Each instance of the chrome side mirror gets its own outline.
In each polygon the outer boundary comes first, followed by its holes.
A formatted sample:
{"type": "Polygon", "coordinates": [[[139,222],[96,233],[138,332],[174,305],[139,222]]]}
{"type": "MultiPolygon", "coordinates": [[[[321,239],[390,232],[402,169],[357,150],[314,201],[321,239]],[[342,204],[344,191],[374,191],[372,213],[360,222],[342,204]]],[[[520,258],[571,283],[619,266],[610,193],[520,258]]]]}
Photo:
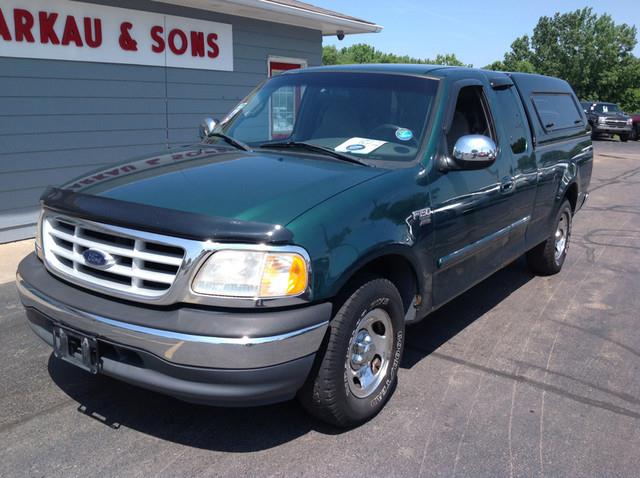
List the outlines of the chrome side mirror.
{"type": "Polygon", "coordinates": [[[199,128],[199,135],[201,139],[204,139],[210,135],[215,129],[219,124],[219,122],[211,118],[205,118],[201,124],[199,128]]]}
{"type": "Polygon", "coordinates": [[[453,151],[453,158],[458,165],[464,169],[480,169],[491,165],[495,160],[497,156],[497,147],[494,141],[489,137],[482,135],[466,135],[459,138],[456,142],[453,151]]]}

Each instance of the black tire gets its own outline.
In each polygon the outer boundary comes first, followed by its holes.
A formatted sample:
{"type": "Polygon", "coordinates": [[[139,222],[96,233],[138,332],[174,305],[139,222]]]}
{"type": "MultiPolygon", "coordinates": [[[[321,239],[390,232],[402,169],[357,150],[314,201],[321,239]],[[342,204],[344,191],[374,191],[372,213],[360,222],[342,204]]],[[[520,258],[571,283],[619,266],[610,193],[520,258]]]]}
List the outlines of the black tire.
{"type": "MultiPolygon", "coordinates": [[[[319,354],[314,367],[305,385],[299,393],[298,398],[307,411],[321,420],[341,428],[352,427],[363,423],[375,416],[383,407],[389,399],[397,383],[397,371],[402,355],[404,343],[404,312],[401,297],[393,283],[386,279],[378,278],[365,283],[349,296],[332,319],[323,349],[319,354]],[[379,356],[359,367],[372,367],[366,371],[374,370],[374,363],[379,366],[379,375],[373,371],[371,376],[376,377],[371,383],[371,392],[365,397],[357,397],[352,390],[356,385],[356,381],[349,383],[352,378],[354,342],[363,330],[358,325],[375,319],[377,313],[387,318],[383,319],[392,325],[391,335],[386,329],[380,336],[389,347],[383,354],[387,356],[383,363],[379,356]]],[[[362,352],[361,358],[377,351],[374,345],[373,351],[362,352]]],[[[372,326],[380,328],[381,322],[374,322],[372,326]]]]}
{"type": "Polygon", "coordinates": [[[638,125],[634,125],[630,137],[630,139],[635,141],[639,139],[639,129],[640,127],[638,125]]]}
{"type": "Polygon", "coordinates": [[[558,273],[561,270],[565,260],[569,246],[571,234],[572,218],[573,213],[570,202],[565,199],[559,209],[553,222],[553,227],[550,235],[545,241],[529,251],[527,254],[527,261],[530,268],[536,273],[542,275],[550,275],[558,273]],[[565,241],[560,253],[556,246],[559,246],[557,233],[561,228],[560,222],[563,221],[564,227],[564,234],[565,241]]]}
{"type": "Polygon", "coordinates": [[[595,133],[592,133],[591,136],[592,141],[595,141],[599,139],[599,135],[595,133]]]}
{"type": "Polygon", "coordinates": [[[621,141],[623,142],[627,142],[629,138],[629,135],[627,134],[623,134],[619,135],[621,141]]]}

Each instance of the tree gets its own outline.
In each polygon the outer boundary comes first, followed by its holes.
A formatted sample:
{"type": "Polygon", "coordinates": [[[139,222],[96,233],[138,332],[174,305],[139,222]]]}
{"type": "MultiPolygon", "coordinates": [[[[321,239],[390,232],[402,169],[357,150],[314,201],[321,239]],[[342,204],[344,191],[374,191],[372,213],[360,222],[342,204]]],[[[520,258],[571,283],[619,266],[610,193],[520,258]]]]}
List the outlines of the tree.
{"type": "Polygon", "coordinates": [[[330,45],[332,46],[324,46],[323,51],[322,60],[324,65],[333,65],[338,64],[338,52],[336,46],[330,45]]]}
{"type": "Polygon", "coordinates": [[[614,101],[620,103],[624,109],[631,110],[640,108],[638,89],[640,84],[640,59],[631,54],[637,42],[636,38],[637,28],[626,24],[616,24],[608,13],[598,16],[590,7],[563,14],[557,13],[552,17],[543,16],[539,19],[531,37],[524,35],[513,42],[510,51],[505,54],[503,61],[493,63],[486,68],[508,71],[534,72],[559,77],[568,81],[581,99],[614,101]]]}
{"type": "Polygon", "coordinates": [[[439,54],[433,59],[426,59],[414,58],[406,55],[401,56],[390,53],[385,53],[369,45],[361,43],[339,49],[332,45],[323,47],[323,65],[365,63],[401,63],[424,64],[433,64],[453,66],[472,66],[465,64],[458,59],[455,54],[439,54]]]}
{"type": "Polygon", "coordinates": [[[516,39],[511,45],[511,51],[506,53],[501,66],[503,70],[510,71],[516,71],[528,73],[535,73],[536,69],[533,63],[533,57],[529,46],[530,42],[528,35],[525,35],[516,39]]]}
{"type": "Polygon", "coordinates": [[[625,91],[623,95],[623,99],[621,100],[621,104],[624,110],[629,113],[640,112],[640,88],[632,88],[625,91]]]}

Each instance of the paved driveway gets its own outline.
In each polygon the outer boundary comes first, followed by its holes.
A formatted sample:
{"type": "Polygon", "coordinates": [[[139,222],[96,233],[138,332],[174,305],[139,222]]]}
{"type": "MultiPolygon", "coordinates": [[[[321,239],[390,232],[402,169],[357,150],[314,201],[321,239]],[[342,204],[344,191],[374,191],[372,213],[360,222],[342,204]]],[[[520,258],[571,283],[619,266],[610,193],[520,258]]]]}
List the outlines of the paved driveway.
{"type": "Polygon", "coordinates": [[[189,405],[102,377],[95,377],[51,358],[50,350],[29,331],[12,283],[0,285],[0,449],[0,476],[265,476],[573,476],[639,476],[640,459],[640,143],[598,142],[591,199],[575,220],[572,247],[563,273],[549,278],[533,277],[520,260],[498,273],[409,331],[405,361],[400,371],[400,385],[387,407],[376,419],[357,429],[341,433],[309,419],[295,402],[257,409],[219,409],[189,405]]]}

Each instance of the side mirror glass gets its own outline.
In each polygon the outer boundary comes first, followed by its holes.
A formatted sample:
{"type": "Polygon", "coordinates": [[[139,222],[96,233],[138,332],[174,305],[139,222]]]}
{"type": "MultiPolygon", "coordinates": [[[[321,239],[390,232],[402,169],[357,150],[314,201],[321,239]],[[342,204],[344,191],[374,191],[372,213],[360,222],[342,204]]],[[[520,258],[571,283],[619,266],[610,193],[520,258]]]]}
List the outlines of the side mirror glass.
{"type": "Polygon", "coordinates": [[[201,139],[204,139],[210,135],[215,129],[219,124],[219,122],[211,118],[205,118],[201,124],[199,128],[199,135],[201,139]]]}
{"type": "Polygon", "coordinates": [[[457,165],[464,169],[480,169],[491,165],[495,160],[497,156],[497,147],[494,141],[489,137],[482,135],[466,135],[459,138],[456,142],[453,151],[453,158],[457,165]]]}

